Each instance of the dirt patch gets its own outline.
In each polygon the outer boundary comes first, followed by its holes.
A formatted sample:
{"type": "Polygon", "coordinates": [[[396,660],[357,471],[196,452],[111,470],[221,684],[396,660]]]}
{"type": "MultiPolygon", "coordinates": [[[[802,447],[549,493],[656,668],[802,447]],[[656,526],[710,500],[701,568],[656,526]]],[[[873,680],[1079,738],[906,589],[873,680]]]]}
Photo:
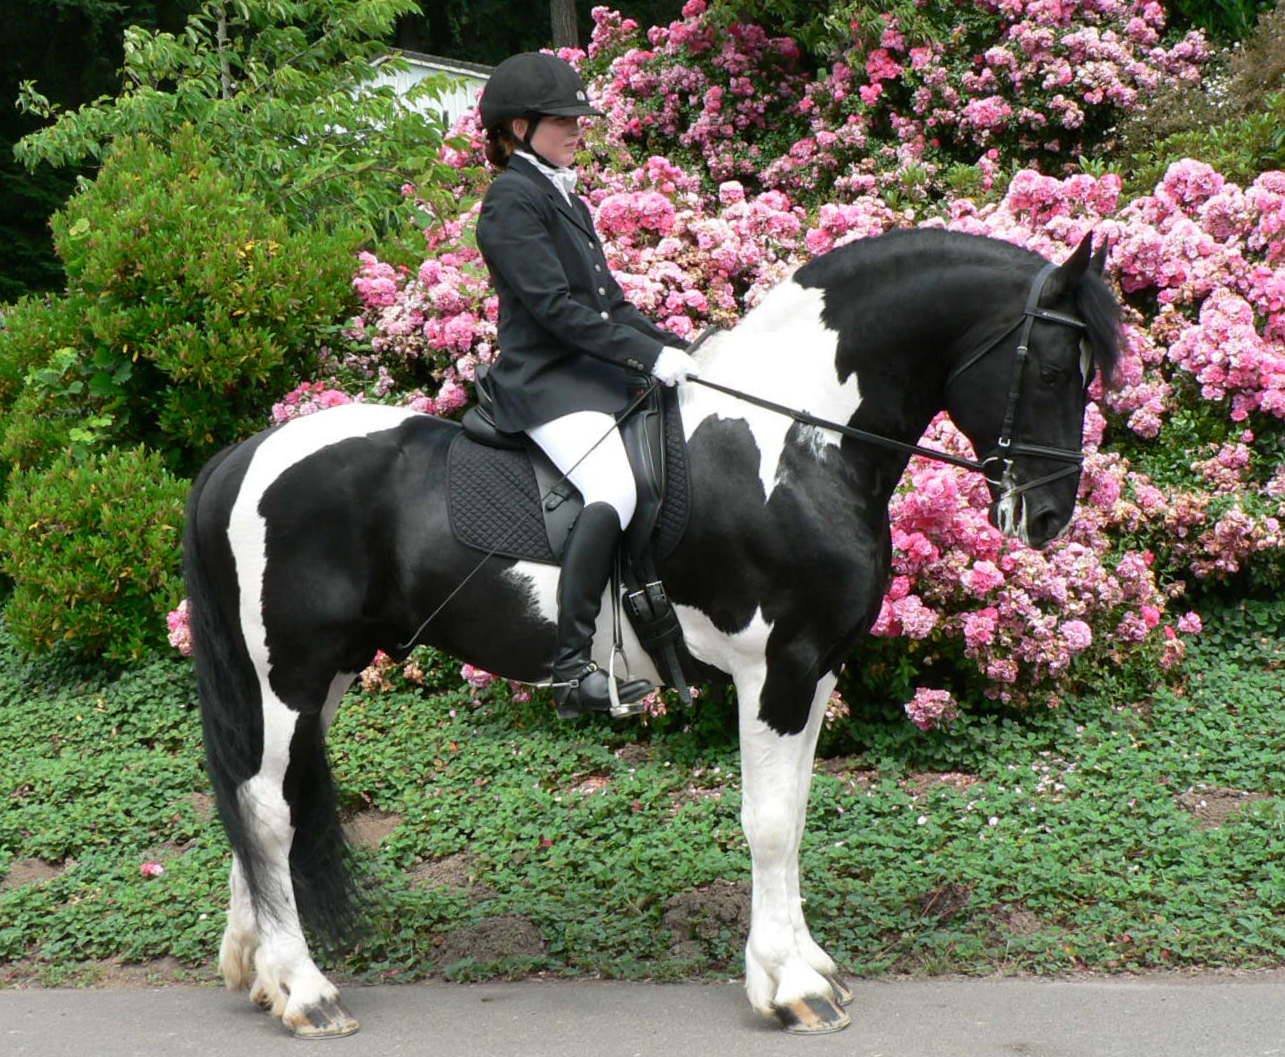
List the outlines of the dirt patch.
{"type": "Polygon", "coordinates": [[[212,819],[216,811],[214,798],[207,794],[199,792],[193,792],[190,798],[194,810],[199,819],[206,820],[212,819]]]}
{"type": "Polygon", "coordinates": [[[816,759],[815,764],[815,772],[833,775],[837,778],[865,786],[877,783],[879,771],[861,766],[862,758],[854,756],[840,756],[830,758],[816,759]]]}
{"type": "Polygon", "coordinates": [[[720,879],[709,885],[675,895],[667,902],[662,924],[670,930],[673,937],[671,951],[678,957],[704,958],[711,947],[716,947],[729,934],[741,940],[748,934],[750,924],[751,894],[749,881],[736,882],[720,879]]]}
{"type": "Polygon", "coordinates": [[[491,963],[512,958],[531,958],[543,956],[547,947],[539,928],[527,918],[517,915],[505,915],[485,919],[445,934],[435,943],[437,965],[443,968],[468,958],[478,963],[491,963]]]}
{"type": "Polygon", "coordinates": [[[53,865],[38,859],[32,858],[13,862],[4,878],[0,882],[0,893],[31,884],[38,884],[58,876],[66,870],[66,865],[53,865]]]}
{"type": "Polygon", "coordinates": [[[626,765],[633,766],[649,763],[652,759],[652,750],[650,745],[641,743],[630,743],[615,751],[614,755],[626,765]]]}
{"type": "Polygon", "coordinates": [[[207,970],[194,970],[186,967],[172,956],[138,964],[126,964],[113,959],[86,963],[86,973],[93,981],[85,981],[88,985],[97,987],[130,989],[147,988],[169,984],[184,983],[212,979],[212,974],[207,970]]]}
{"type": "Polygon", "coordinates": [[[568,789],[569,793],[584,796],[589,796],[607,789],[610,784],[609,776],[601,774],[590,774],[580,779],[568,789]]]}
{"type": "Polygon", "coordinates": [[[1221,788],[1212,788],[1197,786],[1177,796],[1178,804],[1195,817],[1199,828],[1208,829],[1219,827],[1250,803],[1270,799],[1268,795],[1263,793],[1221,788]]]}
{"type": "Polygon", "coordinates": [[[1002,905],[995,908],[991,916],[992,922],[1002,934],[1021,936],[1029,936],[1040,932],[1045,926],[1034,913],[1023,907],[1002,905]]]}
{"type": "Polygon", "coordinates": [[[444,858],[419,864],[407,873],[412,887],[453,887],[467,892],[477,901],[493,898],[499,893],[485,885],[477,883],[479,868],[475,858],[465,851],[444,858]]]}
{"type": "Polygon", "coordinates": [[[920,896],[916,901],[919,913],[925,917],[933,917],[943,922],[953,917],[965,908],[971,900],[972,890],[970,886],[954,883],[948,883],[920,896]]]}
{"type": "Polygon", "coordinates": [[[961,772],[919,772],[910,774],[902,783],[903,788],[922,794],[937,786],[946,785],[957,790],[965,790],[981,780],[977,775],[961,772]]]}
{"type": "Polygon", "coordinates": [[[0,988],[15,989],[51,987],[102,988],[111,989],[143,989],[169,985],[214,983],[219,979],[211,966],[192,968],[185,966],[175,958],[167,957],[143,963],[126,964],[114,959],[53,964],[28,958],[0,965],[0,988]]]}
{"type": "Polygon", "coordinates": [[[376,810],[370,810],[354,815],[344,823],[344,829],[350,843],[356,847],[367,849],[377,849],[382,841],[396,829],[403,821],[401,816],[376,810]]]}

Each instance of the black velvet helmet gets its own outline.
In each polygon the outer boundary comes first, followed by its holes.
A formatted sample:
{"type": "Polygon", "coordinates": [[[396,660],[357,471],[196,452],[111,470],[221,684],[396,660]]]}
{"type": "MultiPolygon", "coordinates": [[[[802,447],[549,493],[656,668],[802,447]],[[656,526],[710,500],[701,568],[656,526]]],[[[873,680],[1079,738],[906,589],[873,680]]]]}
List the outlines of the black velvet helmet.
{"type": "Polygon", "coordinates": [[[489,130],[505,119],[538,115],[570,116],[589,115],[601,116],[602,112],[589,104],[584,82],[571,65],[554,55],[536,52],[528,52],[511,56],[496,67],[483,90],[479,109],[483,128],[489,130]]]}

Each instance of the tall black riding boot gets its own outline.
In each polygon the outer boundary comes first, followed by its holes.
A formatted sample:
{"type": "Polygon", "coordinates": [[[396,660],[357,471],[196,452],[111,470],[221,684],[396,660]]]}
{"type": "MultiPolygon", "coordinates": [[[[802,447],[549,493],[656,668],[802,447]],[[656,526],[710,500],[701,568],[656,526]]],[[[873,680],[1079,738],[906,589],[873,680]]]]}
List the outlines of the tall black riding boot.
{"type": "MultiPolygon", "coordinates": [[[[580,514],[567,540],[558,586],[558,640],[553,667],[554,683],[570,682],[575,685],[555,687],[554,694],[560,718],[572,718],[588,712],[607,712],[611,709],[609,676],[591,661],[593,637],[604,591],[610,576],[618,542],[622,534],[617,513],[609,503],[595,502],[587,505],[580,514]]],[[[618,698],[623,703],[636,702],[653,688],[647,680],[634,680],[629,682],[618,682],[618,698]]]]}

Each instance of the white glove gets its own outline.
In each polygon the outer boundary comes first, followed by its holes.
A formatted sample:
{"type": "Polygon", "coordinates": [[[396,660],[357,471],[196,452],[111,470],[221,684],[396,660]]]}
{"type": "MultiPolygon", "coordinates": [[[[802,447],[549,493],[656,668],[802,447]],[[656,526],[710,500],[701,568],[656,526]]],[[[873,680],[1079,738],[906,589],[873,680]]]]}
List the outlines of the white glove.
{"type": "Polygon", "coordinates": [[[700,374],[696,361],[683,350],[676,347],[664,347],[652,368],[652,375],[666,385],[671,387],[688,378],[700,374]]]}

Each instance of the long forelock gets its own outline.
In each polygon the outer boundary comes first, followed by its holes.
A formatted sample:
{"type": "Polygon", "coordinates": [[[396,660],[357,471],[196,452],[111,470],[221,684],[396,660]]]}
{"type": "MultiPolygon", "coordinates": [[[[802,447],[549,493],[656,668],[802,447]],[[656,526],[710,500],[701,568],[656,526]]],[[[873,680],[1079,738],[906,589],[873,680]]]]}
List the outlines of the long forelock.
{"type": "Polygon", "coordinates": [[[1095,273],[1089,272],[1082,279],[1075,290],[1075,303],[1078,314],[1085,324],[1097,371],[1109,387],[1112,383],[1120,356],[1121,334],[1121,313],[1119,303],[1105,280],[1095,273]]]}

